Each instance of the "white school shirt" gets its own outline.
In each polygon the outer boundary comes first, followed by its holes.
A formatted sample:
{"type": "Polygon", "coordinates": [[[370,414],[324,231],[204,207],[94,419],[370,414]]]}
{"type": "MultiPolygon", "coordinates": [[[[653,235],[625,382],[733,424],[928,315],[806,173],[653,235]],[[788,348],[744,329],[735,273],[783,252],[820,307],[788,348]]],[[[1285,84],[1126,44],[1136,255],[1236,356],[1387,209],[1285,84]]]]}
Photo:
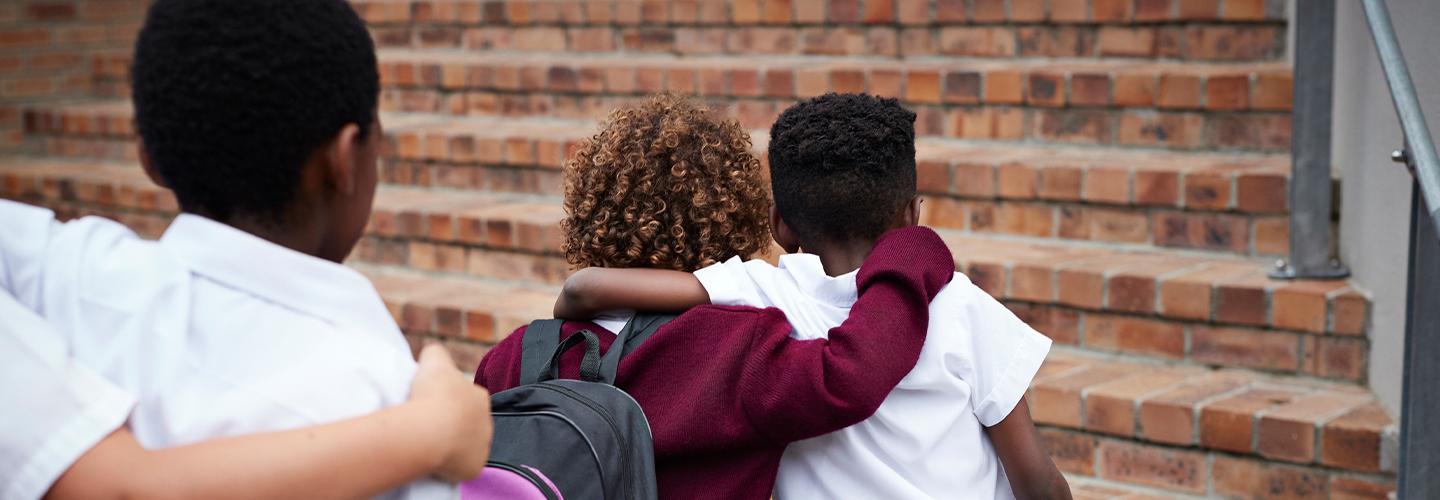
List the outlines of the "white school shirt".
{"type": "MultiPolygon", "coordinates": [[[[415,366],[409,347],[369,280],[350,268],[284,248],[229,226],[199,216],[181,214],[158,241],[146,241],[116,222],[94,216],[59,224],[50,211],[0,200],[0,253],[7,291],[53,324],[78,361],[139,398],[128,423],[140,444],[150,449],[182,445],[213,438],[304,427],[363,415],[406,401],[415,366]]],[[[457,498],[456,486],[435,480],[420,480],[386,494],[386,498],[457,498]]]]}
{"type": "MultiPolygon", "coordinates": [[[[122,426],[135,401],[132,396],[71,359],[61,338],[49,324],[4,293],[0,293],[0,396],[7,408],[0,419],[0,500],[35,500],[41,498],[64,472],[87,451],[112,432],[122,426]]],[[[4,269],[0,266],[0,280],[4,280],[4,269]]]]}
{"type": "MultiPolygon", "coordinates": [[[[918,362],[871,417],[848,428],[790,445],[783,454],[775,492],[780,500],[812,499],[1013,498],[1009,483],[984,429],[1002,421],[1021,399],[1048,352],[1051,340],[1035,331],[962,274],[958,274],[931,302],[929,328],[918,362]]],[[[827,276],[818,256],[807,254],[782,255],[779,268],[760,260],[744,261],[737,258],[695,272],[714,304],[781,308],[794,328],[792,336],[801,339],[826,338],[829,329],[843,323],[857,298],[856,272],[837,277],[827,276]]]]}

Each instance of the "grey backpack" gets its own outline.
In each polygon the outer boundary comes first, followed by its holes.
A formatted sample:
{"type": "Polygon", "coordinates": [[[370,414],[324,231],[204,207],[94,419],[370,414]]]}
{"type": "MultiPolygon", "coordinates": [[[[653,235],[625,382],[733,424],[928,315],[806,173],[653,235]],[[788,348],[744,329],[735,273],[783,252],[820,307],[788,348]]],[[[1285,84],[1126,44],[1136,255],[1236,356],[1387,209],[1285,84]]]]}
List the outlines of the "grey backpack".
{"type": "Polygon", "coordinates": [[[670,316],[638,315],[628,322],[602,357],[598,335],[586,329],[560,341],[562,320],[542,320],[531,323],[523,333],[520,386],[492,395],[492,412],[495,424],[491,466],[527,472],[547,498],[650,500],[657,498],[651,429],[639,405],[631,396],[613,385],[621,359],[674,317],[670,316]],[[584,344],[580,381],[558,379],[559,361],[566,350],[584,344]]]}

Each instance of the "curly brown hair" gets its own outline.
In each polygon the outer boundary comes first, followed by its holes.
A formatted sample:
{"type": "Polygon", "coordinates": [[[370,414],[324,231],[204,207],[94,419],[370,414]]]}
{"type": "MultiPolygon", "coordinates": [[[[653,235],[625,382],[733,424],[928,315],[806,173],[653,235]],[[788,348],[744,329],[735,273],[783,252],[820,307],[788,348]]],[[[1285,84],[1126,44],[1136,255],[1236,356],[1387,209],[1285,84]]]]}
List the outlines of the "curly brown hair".
{"type": "Polygon", "coordinates": [[[670,94],[657,94],[640,103],[615,110],[602,122],[599,133],[583,142],[564,167],[564,208],[567,215],[561,225],[564,236],[562,249],[571,267],[636,267],[693,271],[734,256],[749,257],[769,247],[768,211],[769,199],[759,160],[751,153],[751,138],[739,124],[690,99],[670,94]]]}

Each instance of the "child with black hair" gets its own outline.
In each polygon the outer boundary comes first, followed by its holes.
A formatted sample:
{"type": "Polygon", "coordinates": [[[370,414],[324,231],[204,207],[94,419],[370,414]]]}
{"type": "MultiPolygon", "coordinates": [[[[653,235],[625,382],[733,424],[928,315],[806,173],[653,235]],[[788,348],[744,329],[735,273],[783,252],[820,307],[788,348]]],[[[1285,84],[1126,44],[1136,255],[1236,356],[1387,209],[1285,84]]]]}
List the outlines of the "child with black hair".
{"type": "MultiPolygon", "coordinates": [[[[734,259],[690,273],[656,270],[589,268],[580,270],[567,281],[555,312],[558,317],[584,317],[612,309],[677,310],[704,303],[780,308],[801,339],[824,338],[827,330],[843,321],[856,299],[856,271],[884,232],[918,224],[920,201],[916,194],[914,115],[893,100],[855,94],[827,94],[788,108],[772,127],[769,154],[774,205],[769,212],[773,238],[786,251],[777,268],[763,261],[734,259]]],[[[918,362],[871,418],[848,428],[790,445],[782,459],[776,490],[777,498],[1069,498],[1068,485],[1042,447],[1022,397],[1050,348],[1050,340],[1033,330],[959,272],[931,303],[929,331],[918,362]]]]}
{"type": "MultiPolygon", "coordinates": [[[[119,223],[91,217],[60,225],[49,210],[0,202],[0,285],[26,307],[43,315],[65,338],[74,359],[138,398],[127,426],[146,448],[177,446],[219,437],[296,428],[365,414],[404,402],[417,367],[410,349],[368,278],[341,264],[361,236],[368,219],[377,183],[377,158],[382,136],[377,112],[379,82],[375,50],[365,23],[344,0],[155,0],[136,41],[131,79],[142,166],[153,181],[174,191],[182,211],[158,242],[143,241],[119,223]]],[[[426,479],[392,492],[397,497],[454,497],[455,485],[426,479]]]]}

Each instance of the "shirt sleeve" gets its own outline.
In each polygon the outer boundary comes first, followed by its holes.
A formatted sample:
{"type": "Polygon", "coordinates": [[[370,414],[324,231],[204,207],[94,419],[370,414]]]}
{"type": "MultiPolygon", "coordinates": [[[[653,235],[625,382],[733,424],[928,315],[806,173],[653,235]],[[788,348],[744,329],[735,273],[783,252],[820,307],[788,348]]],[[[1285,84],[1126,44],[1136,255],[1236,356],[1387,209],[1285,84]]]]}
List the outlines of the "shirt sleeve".
{"type": "Polygon", "coordinates": [[[960,375],[972,388],[971,401],[974,412],[981,424],[987,427],[994,426],[1006,418],[1024,395],[1050,349],[1051,340],[1035,330],[1014,315],[1009,309],[982,290],[964,282],[964,278],[956,277],[955,284],[967,286],[966,326],[968,330],[970,370],[960,375]]]}
{"type": "Polygon", "coordinates": [[[744,260],[737,256],[723,262],[711,265],[696,271],[695,276],[710,297],[710,304],[728,306],[768,307],[764,296],[757,287],[748,271],[744,260]]]}
{"type": "Polygon", "coordinates": [[[0,289],[30,309],[37,309],[39,305],[45,259],[54,234],[61,226],[50,210],[0,199],[0,221],[6,221],[0,227],[0,289]]]}
{"type": "Polygon", "coordinates": [[[0,400],[20,402],[20,411],[6,415],[4,425],[0,427],[0,499],[37,499],[43,496],[58,477],[100,440],[123,425],[135,403],[134,397],[74,361],[69,355],[61,338],[47,323],[6,294],[0,295],[0,355],[0,400]]]}

